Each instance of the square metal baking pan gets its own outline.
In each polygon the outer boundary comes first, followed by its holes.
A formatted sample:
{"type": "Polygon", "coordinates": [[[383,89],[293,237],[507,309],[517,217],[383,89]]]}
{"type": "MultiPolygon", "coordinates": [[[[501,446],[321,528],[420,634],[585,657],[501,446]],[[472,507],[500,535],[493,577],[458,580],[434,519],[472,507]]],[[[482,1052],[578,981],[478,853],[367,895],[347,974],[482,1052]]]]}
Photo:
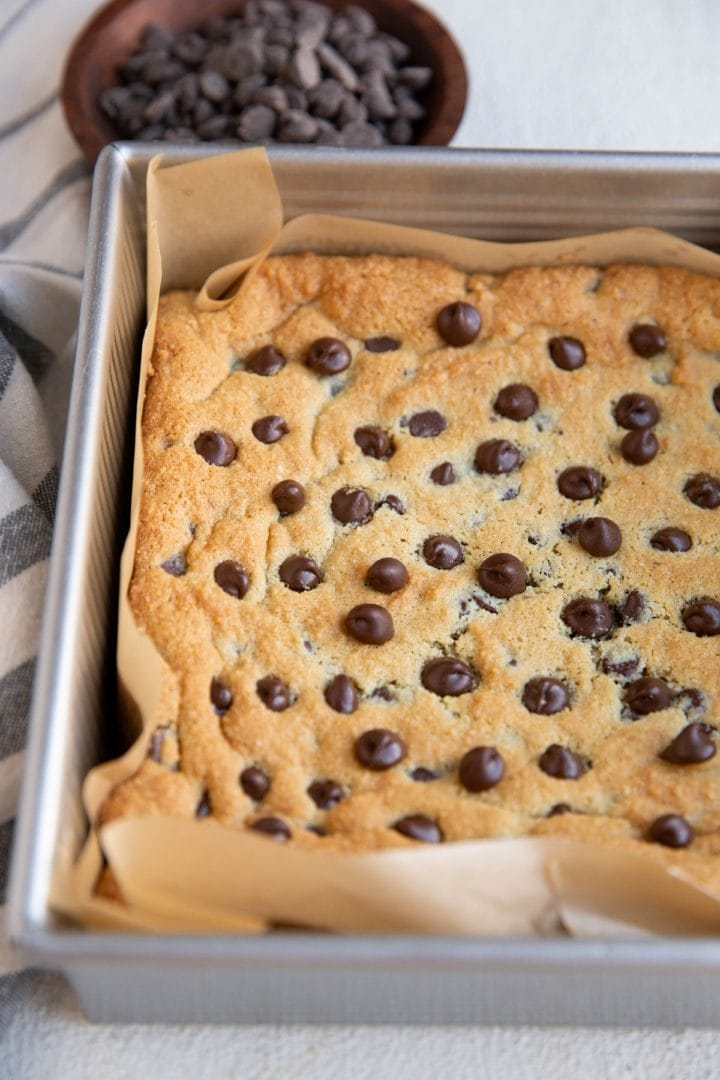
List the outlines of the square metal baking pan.
{"type": "MultiPolygon", "coordinates": [[[[716,1026],[720,988],[720,940],[689,939],[599,942],[558,939],[515,940],[277,933],[262,937],[128,934],[87,931],[62,924],[49,909],[49,888],[58,860],[75,856],[87,829],[80,801],[81,780],[92,765],[112,752],[116,691],[113,668],[118,559],[127,521],[133,409],[144,308],[145,177],[154,149],[119,143],[103,152],[95,173],[87,263],[75,372],[9,904],[9,932],[30,963],[63,970],[78,992],[90,1019],[107,1021],[270,1021],[676,1025],[716,1026]]],[[[367,217],[498,240],[542,239],[635,225],[655,225],[712,248],[720,248],[720,156],[441,150],[341,151],[317,148],[272,151],[271,157],[288,216],[319,211],[367,217]]],[[[169,150],[167,160],[175,164],[216,150],[169,150]]]]}

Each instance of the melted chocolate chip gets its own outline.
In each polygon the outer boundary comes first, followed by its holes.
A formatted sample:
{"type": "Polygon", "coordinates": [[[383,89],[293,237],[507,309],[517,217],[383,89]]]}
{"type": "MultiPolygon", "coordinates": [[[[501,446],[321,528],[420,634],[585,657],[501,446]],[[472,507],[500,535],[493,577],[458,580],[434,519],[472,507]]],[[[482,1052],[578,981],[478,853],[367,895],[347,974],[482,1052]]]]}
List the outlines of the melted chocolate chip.
{"type": "Polygon", "coordinates": [[[396,765],[404,758],[406,751],[405,743],[397,734],[386,729],[378,728],[366,731],[357,738],[354,747],[355,756],[359,764],[373,771],[383,771],[396,765]]]}
{"type": "Polygon", "coordinates": [[[652,537],[650,542],[652,547],[657,550],[676,553],[689,551],[692,546],[692,540],[689,534],[680,528],[670,526],[658,530],[652,537]]]}
{"type": "Polygon", "coordinates": [[[210,465],[225,467],[229,466],[235,459],[237,454],[237,447],[234,441],[226,434],[215,431],[204,431],[199,434],[194,443],[195,451],[210,465]]]}
{"type": "Polygon", "coordinates": [[[484,560],[478,571],[478,581],[485,591],[498,598],[508,599],[523,592],[527,586],[527,571],[522,561],[513,555],[505,553],[496,553],[484,560]]]}
{"type": "Polygon", "coordinates": [[[402,343],[396,338],[389,336],[378,336],[368,339],[366,339],[364,343],[366,350],[373,353],[381,353],[398,350],[402,343]]]}
{"type": "Polygon", "coordinates": [[[337,782],[330,779],[324,780],[316,780],[311,783],[307,789],[307,793],[318,808],[326,810],[330,809],[339,804],[345,796],[345,792],[342,786],[337,782]]]}
{"type": "Polygon", "coordinates": [[[646,715],[670,707],[672,696],[666,682],[660,679],[649,677],[642,677],[629,685],[624,696],[624,701],[635,715],[646,715]]]}
{"type": "Polygon", "coordinates": [[[628,432],[623,438],[620,445],[622,456],[628,463],[640,466],[647,464],[655,458],[659,451],[659,442],[653,431],[649,429],[639,429],[628,432]]]}
{"type": "Polygon", "coordinates": [[[279,576],[283,583],[294,592],[301,592],[311,590],[317,587],[324,579],[321,571],[313,559],[303,556],[289,556],[281,565],[279,569],[279,576]]]}
{"type": "Polygon", "coordinates": [[[548,818],[562,815],[573,811],[570,805],[566,803],[557,803],[552,806],[546,815],[548,818]]]}
{"type": "Polygon", "coordinates": [[[500,391],[494,403],[494,410],[504,417],[516,421],[521,421],[527,419],[535,413],[538,407],[538,399],[536,393],[529,386],[522,384],[510,384],[500,391]]]}
{"type": "Polygon", "coordinates": [[[449,570],[463,563],[464,559],[463,549],[459,542],[450,536],[439,534],[428,537],[423,544],[423,556],[428,565],[440,570],[449,570]]]}
{"type": "Polygon", "coordinates": [[[593,498],[599,494],[603,485],[603,478],[597,470],[582,466],[574,466],[566,469],[559,475],[557,483],[559,491],[565,497],[577,501],[593,498]]]}
{"type": "Polygon", "coordinates": [[[522,698],[523,705],[529,712],[541,715],[553,715],[567,708],[569,704],[569,694],[566,686],[560,681],[553,678],[540,676],[529,680],[524,687],[522,698]]]}
{"type": "Polygon", "coordinates": [[[610,675],[617,675],[624,679],[638,670],[639,664],[639,658],[632,657],[625,660],[617,661],[613,661],[607,658],[604,658],[601,666],[604,673],[610,675]]]}
{"type": "Polygon", "coordinates": [[[277,442],[290,431],[286,421],[282,417],[275,415],[269,415],[256,420],[252,425],[252,432],[256,439],[261,442],[268,445],[277,442]]]}
{"type": "Polygon", "coordinates": [[[175,577],[179,577],[184,576],[187,572],[187,561],[184,553],[180,553],[171,556],[160,564],[161,568],[169,575],[175,577]]]}
{"type": "Polygon", "coordinates": [[[679,692],[675,703],[688,714],[695,710],[705,710],[707,706],[707,701],[703,691],[695,688],[690,688],[686,687],[679,692]]]}
{"type": "Polygon", "coordinates": [[[394,700],[394,695],[389,686],[382,685],[375,688],[371,693],[371,698],[381,701],[390,702],[394,700]]]}
{"type": "Polygon", "coordinates": [[[249,589],[250,578],[246,570],[239,562],[232,560],[225,560],[216,566],[214,572],[214,580],[225,593],[236,598],[243,598],[249,589]]]}
{"type": "Polygon", "coordinates": [[[427,662],[422,669],[421,678],[422,685],[431,692],[441,696],[459,696],[472,691],[476,685],[476,678],[471,668],[462,661],[455,657],[440,657],[427,662]]]}
{"type": "Polygon", "coordinates": [[[480,312],[473,306],[465,302],[456,302],[445,307],[439,312],[436,322],[438,333],[448,344],[454,347],[463,347],[473,342],[479,335],[482,325],[482,318],[480,312]]]}
{"type": "Polygon", "coordinates": [[[289,686],[279,677],[270,675],[262,678],[256,682],[256,691],[260,699],[269,710],[279,712],[288,708],[292,702],[292,698],[289,686]]]}
{"type": "Polygon", "coordinates": [[[646,608],[646,602],[644,596],[638,590],[632,590],[625,598],[619,609],[619,616],[624,626],[641,620],[645,614],[646,608]]]}
{"type": "Polygon", "coordinates": [[[335,491],[331,499],[331,510],[334,518],[342,524],[360,524],[368,521],[372,513],[372,503],[367,491],[361,488],[351,487],[343,487],[335,491]]]}
{"type": "MultiPolygon", "coordinates": [[[[472,600],[478,608],[492,614],[498,614],[498,608],[490,604],[479,594],[473,594],[472,600]]],[[[467,601],[463,601],[461,607],[461,612],[464,614],[467,610],[467,601]]]]}
{"type": "Polygon", "coordinates": [[[614,554],[620,549],[622,542],[622,536],[620,528],[612,520],[602,517],[593,517],[585,520],[581,525],[577,534],[580,545],[587,553],[595,557],[604,557],[614,554]]]}
{"type": "Polygon", "coordinates": [[[388,494],[381,499],[378,504],[378,508],[386,505],[395,512],[402,516],[405,512],[405,506],[402,500],[396,495],[392,494],[388,494]]]}
{"type": "Polygon", "coordinates": [[[447,423],[445,417],[439,412],[435,410],[427,410],[415,414],[410,418],[408,426],[411,435],[420,438],[429,438],[436,437],[442,433],[447,427],[447,423]]]}
{"type": "Polygon", "coordinates": [[[716,755],[716,747],[711,737],[712,729],[708,724],[696,722],[686,726],[659,755],[664,760],[670,763],[682,765],[695,764],[709,760],[716,755]]]}
{"type": "Polygon", "coordinates": [[[277,374],[286,365],[287,361],[283,353],[278,349],[271,345],[267,345],[256,351],[246,362],[246,370],[257,375],[264,376],[271,376],[277,374]]]}
{"type": "Polygon", "coordinates": [[[583,523],[583,519],[577,518],[570,521],[563,523],[561,527],[561,531],[565,536],[576,538],[583,523]]]}
{"type": "Polygon", "coordinates": [[[313,342],[308,350],[305,361],[306,365],[318,374],[323,375],[335,375],[347,369],[351,363],[351,355],[345,344],[340,340],[330,337],[323,337],[313,342]]]}
{"type": "Polygon", "coordinates": [[[483,442],[477,448],[474,460],[475,469],[481,473],[488,473],[492,475],[497,475],[509,473],[519,467],[522,462],[521,453],[517,446],[504,439],[496,439],[483,442]]]}
{"type": "Polygon", "coordinates": [[[586,354],[584,346],[578,339],[567,336],[553,337],[548,343],[548,350],[552,360],[558,368],[567,371],[574,371],[584,366],[586,359],[586,354]]]}
{"type": "Polygon", "coordinates": [[[209,792],[205,791],[203,794],[196,808],[195,815],[195,819],[203,819],[212,815],[212,804],[209,792]]]}
{"type": "Polygon", "coordinates": [[[373,645],[381,645],[392,639],[394,635],[394,627],[392,618],[389,612],[382,606],[373,604],[361,604],[356,606],[345,616],[344,623],[345,628],[349,635],[361,643],[373,645]]]}
{"type": "Polygon", "coordinates": [[[695,474],[686,483],[683,490],[688,499],[698,507],[709,510],[716,509],[720,504],[720,480],[708,474],[695,474]]]}
{"type": "Polygon", "coordinates": [[[548,775],[558,779],[577,780],[587,771],[587,767],[580,757],[568,749],[557,744],[550,744],[539,758],[538,763],[540,769],[548,775]]]}
{"type": "Polygon", "coordinates": [[[700,637],[720,635],[720,603],[713,600],[698,600],[683,608],[682,617],[685,627],[691,632],[700,637]]]}
{"type": "Polygon", "coordinates": [[[392,594],[404,588],[408,581],[408,572],[403,563],[394,558],[386,557],[378,560],[371,565],[366,574],[365,583],[369,587],[385,594],[392,594]]]}
{"type": "Polygon", "coordinates": [[[264,817],[254,822],[251,826],[253,830],[261,833],[278,842],[285,842],[291,838],[291,831],[287,824],[279,818],[273,817],[264,817]]]}
{"type": "Polygon", "coordinates": [[[356,429],[354,433],[354,439],[364,455],[379,460],[387,460],[393,455],[395,450],[394,443],[390,435],[378,426],[368,425],[356,429]]]}
{"type": "Polygon", "coordinates": [[[638,324],[630,331],[629,338],[630,345],[636,354],[647,359],[651,358],[665,351],[667,344],[665,336],[660,328],[651,324],[638,324]]]}
{"type": "Polygon", "coordinates": [[[306,494],[303,485],[296,481],[289,479],[280,482],[274,486],[271,493],[273,501],[280,512],[280,516],[284,517],[298,512],[306,505],[306,494]]]}
{"type": "Polygon", "coordinates": [[[324,698],[329,707],[339,713],[348,715],[354,713],[358,706],[358,694],[356,685],[352,679],[346,675],[340,673],[328,683],[324,691],[324,698]]]}
{"type": "Polygon", "coordinates": [[[689,846],[694,838],[694,832],[690,824],[681,815],[667,814],[659,817],[652,823],[648,831],[648,839],[652,842],[658,843],[671,848],[681,848],[689,846]]]}
{"type": "Polygon", "coordinates": [[[713,389],[712,400],[716,411],[720,412],[720,383],[713,389]]]}
{"type": "Polygon", "coordinates": [[[605,602],[595,599],[583,597],[574,600],[565,606],[562,612],[562,619],[575,635],[594,639],[602,637],[609,633],[613,626],[613,614],[611,609],[605,602]]]}
{"type": "Polygon", "coordinates": [[[494,747],[482,746],[470,750],[464,754],[460,762],[458,773],[460,782],[465,789],[471,792],[476,793],[488,790],[497,785],[503,777],[505,770],[504,762],[500,753],[494,747]]]}
{"type": "Polygon", "coordinates": [[[256,801],[261,801],[266,795],[270,789],[271,785],[270,777],[259,766],[251,766],[244,769],[241,773],[239,779],[240,785],[244,793],[249,797],[256,801]]]}
{"type": "Polygon", "coordinates": [[[619,399],[613,411],[614,418],[619,425],[629,430],[644,429],[652,427],[658,422],[660,416],[658,408],[653,399],[647,395],[639,393],[628,393],[619,399]]]}
{"type": "Polygon", "coordinates": [[[213,677],[210,688],[210,699],[217,713],[221,714],[227,712],[233,704],[233,695],[230,687],[217,677],[213,677]]]}
{"type": "Polygon", "coordinates": [[[423,815],[417,814],[407,816],[394,823],[393,829],[402,835],[416,841],[427,843],[441,843],[444,838],[443,832],[437,822],[423,815]]]}
{"type": "Polygon", "coordinates": [[[453,484],[456,480],[454,469],[450,462],[443,462],[433,468],[430,474],[431,479],[436,485],[445,486],[453,484]]]}
{"type": "Polygon", "coordinates": [[[438,778],[438,774],[435,772],[422,766],[418,766],[409,773],[410,777],[413,781],[422,783],[434,781],[438,778]]]}

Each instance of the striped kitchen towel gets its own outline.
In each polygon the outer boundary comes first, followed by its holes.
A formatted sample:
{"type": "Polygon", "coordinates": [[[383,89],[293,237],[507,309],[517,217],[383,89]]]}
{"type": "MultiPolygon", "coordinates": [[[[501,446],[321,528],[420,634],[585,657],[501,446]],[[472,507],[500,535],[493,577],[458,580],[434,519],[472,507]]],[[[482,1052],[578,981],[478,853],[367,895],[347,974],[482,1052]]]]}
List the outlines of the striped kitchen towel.
{"type": "MultiPolygon", "coordinates": [[[[56,271],[0,263],[0,904],[3,904],[13,820],[20,781],[34,666],[44,594],[58,479],[58,465],[67,399],[80,285],[75,277],[56,271]]],[[[4,962],[0,935],[0,973],[4,962]]]]}
{"type": "Polygon", "coordinates": [[[6,1017],[11,1001],[18,1001],[17,977],[1,977],[16,964],[5,938],[3,913],[14,816],[21,777],[31,690],[51,540],[81,284],[91,175],[65,125],[58,95],[63,62],[72,39],[98,5],[96,0],[0,0],[0,1017],[6,1017]]]}

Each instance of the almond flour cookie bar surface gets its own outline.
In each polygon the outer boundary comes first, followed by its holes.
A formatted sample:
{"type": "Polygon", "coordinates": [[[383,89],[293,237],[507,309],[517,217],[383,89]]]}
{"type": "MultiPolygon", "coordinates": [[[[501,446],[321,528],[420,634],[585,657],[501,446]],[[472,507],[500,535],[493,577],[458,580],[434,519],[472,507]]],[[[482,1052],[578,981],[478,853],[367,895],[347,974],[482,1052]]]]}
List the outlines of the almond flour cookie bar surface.
{"type": "Polygon", "coordinates": [[[500,277],[468,276],[440,263],[412,258],[307,256],[269,258],[238,301],[219,313],[199,313],[189,292],[163,297],[143,423],[145,474],[131,602],[137,620],[167,661],[171,673],[143,767],[109,796],[100,819],[156,812],[204,817],[306,846],[353,850],[475,838],[552,834],[602,843],[637,844],[713,883],[720,882],[720,771],[718,767],[720,608],[720,282],[678,270],[631,266],[524,269],[500,277]]]}

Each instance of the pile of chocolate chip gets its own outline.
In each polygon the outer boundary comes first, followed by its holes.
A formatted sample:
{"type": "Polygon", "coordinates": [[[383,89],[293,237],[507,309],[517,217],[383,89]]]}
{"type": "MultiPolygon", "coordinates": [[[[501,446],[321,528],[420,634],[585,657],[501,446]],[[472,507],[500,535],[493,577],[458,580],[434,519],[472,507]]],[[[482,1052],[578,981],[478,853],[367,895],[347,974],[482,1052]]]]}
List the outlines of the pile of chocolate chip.
{"type": "Polygon", "coordinates": [[[191,32],[176,34],[161,25],[148,25],[141,36],[140,49],[118,71],[121,83],[102,92],[98,104],[122,137],[144,141],[314,144],[347,147],[376,147],[386,144],[406,145],[416,141],[416,126],[425,116],[421,95],[432,79],[432,69],[412,64],[409,47],[402,40],[378,30],[374,17],[360,6],[350,5],[338,13],[312,0],[247,0],[240,14],[215,18],[191,32]]]}

